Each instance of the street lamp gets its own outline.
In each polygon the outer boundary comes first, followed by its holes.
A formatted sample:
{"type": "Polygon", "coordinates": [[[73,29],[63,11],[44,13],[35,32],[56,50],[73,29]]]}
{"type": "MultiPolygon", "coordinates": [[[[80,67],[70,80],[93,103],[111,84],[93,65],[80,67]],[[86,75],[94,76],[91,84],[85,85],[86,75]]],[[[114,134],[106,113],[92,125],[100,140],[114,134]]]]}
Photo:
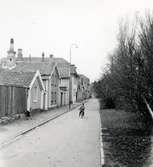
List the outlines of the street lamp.
{"type": "Polygon", "coordinates": [[[71,62],[72,50],[73,46],[74,48],[78,48],[78,45],[74,43],[73,42],[70,46],[70,50],[69,55],[70,53],[69,57],[70,55],[69,60],[69,78],[70,76],[69,81],[69,112],[71,108],[72,98],[71,100],[72,96],[71,97],[72,93],[72,86],[71,73],[71,62]]]}

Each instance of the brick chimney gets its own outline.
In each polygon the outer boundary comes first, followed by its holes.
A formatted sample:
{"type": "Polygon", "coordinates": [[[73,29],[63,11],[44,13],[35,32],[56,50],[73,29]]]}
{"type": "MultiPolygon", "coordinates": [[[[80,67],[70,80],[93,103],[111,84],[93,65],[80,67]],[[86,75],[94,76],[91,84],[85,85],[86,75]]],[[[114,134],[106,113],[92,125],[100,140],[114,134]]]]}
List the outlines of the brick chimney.
{"type": "Polygon", "coordinates": [[[43,63],[45,59],[45,55],[43,51],[42,56],[42,61],[43,63]]]}
{"type": "Polygon", "coordinates": [[[17,58],[18,61],[23,61],[23,58],[22,49],[18,49],[17,58]]]}
{"type": "Polygon", "coordinates": [[[49,56],[51,60],[54,56],[55,55],[51,54],[49,56]]]}

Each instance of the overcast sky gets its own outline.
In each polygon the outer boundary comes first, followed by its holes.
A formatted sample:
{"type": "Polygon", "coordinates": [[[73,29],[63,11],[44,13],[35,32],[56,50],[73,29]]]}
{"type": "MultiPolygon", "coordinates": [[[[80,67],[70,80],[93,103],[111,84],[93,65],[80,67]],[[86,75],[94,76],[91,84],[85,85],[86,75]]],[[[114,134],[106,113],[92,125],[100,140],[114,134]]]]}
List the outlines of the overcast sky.
{"type": "Polygon", "coordinates": [[[128,1],[120,0],[4,0],[0,0],[0,57],[4,57],[7,55],[6,51],[8,50],[10,38],[14,38],[16,51],[19,47],[23,49],[24,56],[28,56],[30,54],[33,56],[41,56],[41,52],[45,52],[45,56],[49,56],[49,54],[54,54],[55,57],[62,57],[69,60],[69,51],[71,43],[76,43],[79,48],[72,47],[72,63],[76,65],[78,72],[86,75],[92,80],[90,81],[96,80],[100,77],[102,70],[107,61],[107,55],[116,47],[116,38],[118,29],[118,25],[121,19],[133,16],[135,12],[143,14],[147,10],[153,8],[153,0],[126,0],[128,1]]]}

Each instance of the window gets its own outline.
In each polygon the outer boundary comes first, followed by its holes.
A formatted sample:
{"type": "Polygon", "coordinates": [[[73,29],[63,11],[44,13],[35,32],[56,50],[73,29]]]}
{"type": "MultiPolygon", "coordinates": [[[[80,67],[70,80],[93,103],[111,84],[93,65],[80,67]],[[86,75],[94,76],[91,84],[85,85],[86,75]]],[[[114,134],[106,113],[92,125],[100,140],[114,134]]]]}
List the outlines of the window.
{"type": "Polygon", "coordinates": [[[56,103],[56,91],[55,93],[55,105],[56,103]]]}
{"type": "Polygon", "coordinates": [[[36,85],[34,88],[34,94],[33,101],[36,102],[38,101],[38,87],[36,85]]]}
{"type": "Polygon", "coordinates": [[[51,105],[53,105],[53,92],[51,92],[51,105]]]}

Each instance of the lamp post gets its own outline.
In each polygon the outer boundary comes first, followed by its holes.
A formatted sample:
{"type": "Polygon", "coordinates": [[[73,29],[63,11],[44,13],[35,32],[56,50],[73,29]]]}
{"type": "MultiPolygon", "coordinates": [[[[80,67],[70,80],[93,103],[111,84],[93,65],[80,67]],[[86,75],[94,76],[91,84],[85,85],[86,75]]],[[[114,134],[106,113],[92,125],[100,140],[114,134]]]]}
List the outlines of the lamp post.
{"type": "Polygon", "coordinates": [[[73,47],[78,48],[78,45],[74,43],[73,42],[70,46],[69,55],[70,56],[69,59],[69,78],[70,76],[69,81],[69,112],[71,108],[72,98],[72,86],[71,73],[71,63],[72,49],[73,47]]]}

